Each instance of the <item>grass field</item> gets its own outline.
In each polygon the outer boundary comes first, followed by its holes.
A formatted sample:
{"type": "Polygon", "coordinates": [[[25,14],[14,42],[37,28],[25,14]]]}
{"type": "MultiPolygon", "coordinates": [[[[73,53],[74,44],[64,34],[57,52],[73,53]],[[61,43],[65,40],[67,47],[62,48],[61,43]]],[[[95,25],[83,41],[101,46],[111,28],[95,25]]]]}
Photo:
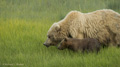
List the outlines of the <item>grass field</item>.
{"type": "Polygon", "coordinates": [[[57,47],[52,47],[46,48],[43,44],[47,37],[46,36],[48,30],[53,23],[60,20],[64,18],[64,17],[69,11],[73,10],[77,10],[83,12],[89,12],[100,9],[104,9],[107,8],[112,9],[118,12],[120,12],[119,0],[0,0],[0,67],[120,67],[120,48],[112,47],[106,48],[101,50],[98,54],[94,53],[87,53],[83,54],[80,52],[73,52],[66,49],[66,50],[61,51],[56,48],[57,47]]]}

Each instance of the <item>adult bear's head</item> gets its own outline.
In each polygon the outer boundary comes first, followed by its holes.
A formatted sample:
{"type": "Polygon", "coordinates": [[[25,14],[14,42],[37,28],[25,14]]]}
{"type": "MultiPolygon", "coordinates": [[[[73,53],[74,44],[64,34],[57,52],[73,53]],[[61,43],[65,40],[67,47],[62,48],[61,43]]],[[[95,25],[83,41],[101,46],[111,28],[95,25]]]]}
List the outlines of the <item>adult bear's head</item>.
{"type": "Polygon", "coordinates": [[[47,39],[44,44],[46,47],[53,46],[57,46],[57,44],[61,42],[63,39],[67,37],[66,32],[64,29],[64,28],[61,27],[58,23],[54,23],[48,31],[47,35],[47,39]]]}

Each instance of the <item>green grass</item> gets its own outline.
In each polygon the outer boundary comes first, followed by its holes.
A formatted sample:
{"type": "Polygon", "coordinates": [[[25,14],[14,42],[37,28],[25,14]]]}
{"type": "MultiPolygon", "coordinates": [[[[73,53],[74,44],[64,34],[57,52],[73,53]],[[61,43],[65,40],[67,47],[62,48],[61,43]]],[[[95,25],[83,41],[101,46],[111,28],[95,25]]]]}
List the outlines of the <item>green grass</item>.
{"type": "Polygon", "coordinates": [[[80,52],[75,52],[67,50],[68,49],[61,51],[56,48],[58,47],[52,47],[46,48],[43,44],[47,37],[46,38],[47,32],[48,30],[53,23],[60,20],[64,18],[64,17],[68,12],[72,10],[76,10],[84,12],[90,12],[96,10],[105,8],[109,8],[114,10],[118,12],[120,12],[119,0],[49,0],[51,1],[47,0],[0,0],[0,67],[120,67],[120,48],[112,47],[106,48],[101,50],[98,54],[94,53],[87,53],[83,54],[80,52]]]}

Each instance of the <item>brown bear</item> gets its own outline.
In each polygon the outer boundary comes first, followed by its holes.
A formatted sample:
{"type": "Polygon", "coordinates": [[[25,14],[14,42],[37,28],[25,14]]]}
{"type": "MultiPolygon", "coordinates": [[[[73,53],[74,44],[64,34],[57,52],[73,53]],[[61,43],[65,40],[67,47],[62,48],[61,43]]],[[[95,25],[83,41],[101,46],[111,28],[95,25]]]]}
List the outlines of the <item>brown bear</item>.
{"type": "Polygon", "coordinates": [[[92,51],[90,52],[96,51],[97,53],[100,49],[100,44],[97,39],[91,38],[80,39],[72,38],[65,38],[58,47],[58,49],[62,50],[66,48],[70,49],[71,50],[76,51],[81,50],[82,52],[87,51],[87,52],[92,51]]]}
{"type": "Polygon", "coordinates": [[[84,13],[77,11],[72,11],[68,13],[64,19],[58,22],[53,24],[48,31],[47,36],[48,37],[44,44],[44,45],[48,47],[52,45],[56,45],[55,46],[59,43],[65,38],[77,38],[81,39],[88,38],[94,38],[98,39],[100,43],[107,45],[107,46],[112,45],[120,44],[119,42],[120,38],[120,14],[112,10],[108,9],[102,9],[104,10],[99,10],[92,12],[88,13],[84,13]]]}

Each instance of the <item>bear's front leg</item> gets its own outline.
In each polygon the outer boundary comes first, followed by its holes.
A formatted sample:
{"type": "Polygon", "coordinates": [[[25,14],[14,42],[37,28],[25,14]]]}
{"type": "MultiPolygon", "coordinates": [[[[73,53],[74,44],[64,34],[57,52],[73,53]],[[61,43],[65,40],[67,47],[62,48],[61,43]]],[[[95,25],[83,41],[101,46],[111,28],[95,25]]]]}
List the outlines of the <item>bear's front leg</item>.
{"type": "Polygon", "coordinates": [[[79,34],[78,34],[76,38],[80,39],[84,39],[84,35],[81,33],[79,34]]]}

